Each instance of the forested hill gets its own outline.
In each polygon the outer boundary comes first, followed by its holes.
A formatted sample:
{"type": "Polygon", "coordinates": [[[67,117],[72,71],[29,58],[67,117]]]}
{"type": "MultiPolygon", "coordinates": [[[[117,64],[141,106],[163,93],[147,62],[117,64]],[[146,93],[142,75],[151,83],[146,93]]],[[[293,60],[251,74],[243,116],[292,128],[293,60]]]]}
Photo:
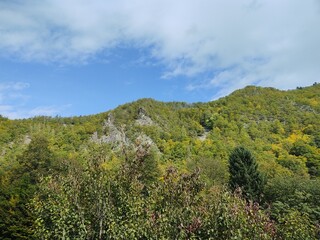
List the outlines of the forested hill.
{"type": "Polygon", "coordinates": [[[113,110],[95,115],[64,118],[60,117],[38,117],[20,120],[11,120],[0,116],[0,236],[2,231],[4,237],[15,239],[32,233],[32,219],[39,217],[30,215],[27,205],[39,190],[41,183],[39,175],[44,176],[59,174],[65,170],[69,164],[82,164],[87,161],[89,155],[97,149],[105,148],[110,159],[102,165],[109,171],[118,171],[131,153],[141,146],[151,150],[157,174],[148,173],[149,181],[152,177],[161,178],[169,167],[174,167],[180,173],[191,173],[200,169],[200,178],[207,188],[227,185],[229,177],[228,164],[229,155],[235,147],[242,146],[249,150],[257,160],[259,171],[265,176],[266,184],[265,201],[278,202],[284,204],[276,210],[285,212],[292,208],[300,211],[301,204],[310,210],[304,213],[308,215],[313,223],[320,221],[320,215],[314,203],[319,199],[315,199],[307,186],[312,186],[320,176],[320,83],[311,86],[288,91],[251,86],[236,91],[226,97],[208,103],[160,102],[150,99],[143,99],[120,106],[113,110]],[[294,179],[287,185],[307,182],[302,187],[301,194],[310,193],[310,199],[300,199],[295,204],[284,198],[291,195],[287,192],[279,193],[283,179],[294,179]],[[53,159],[49,166],[42,162],[45,158],[53,159]],[[44,156],[39,148],[48,150],[44,156]],[[30,151],[37,140],[39,145],[30,151]],[[38,159],[37,150],[42,157],[38,159]]]}
{"type": "Polygon", "coordinates": [[[207,103],[199,103],[189,104],[181,102],[164,103],[149,99],[143,99],[123,105],[111,111],[95,115],[68,118],[54,117],[39,117],[22,120],[9,120],[1,117],[0,136],[1,151],[0,156],[1,165],[14,164],[15,156],[23,151],[32,137],[38,134],[44,135],[49,139],[51,149],[63,155],[69,155],[76,154],[90,142],[103,143],[108,143],[115,149],[122,145],[134,143],[138,137],[150,138],[157,147],[161,153],[161,160],[184,166],[186,162],[197,162],[197,158],[209,157],[219,161],[227,161],[230,150],[238,145],[243,145],[253,151],[260,162],[262,170],[268,175],[292,173],[319,175],[317,156],[320,142],[320,83],[312,86],[289,91],[281,91],[271,88],[265,88],[250,86],[237,91],[226,97],[207,103]],[[295,152],[298,148],[303,152],[295,152]],[[306,164],[299,163],[306,160],[306,164]],[[295,164],[300,164],[298,168],[295,164]]]}

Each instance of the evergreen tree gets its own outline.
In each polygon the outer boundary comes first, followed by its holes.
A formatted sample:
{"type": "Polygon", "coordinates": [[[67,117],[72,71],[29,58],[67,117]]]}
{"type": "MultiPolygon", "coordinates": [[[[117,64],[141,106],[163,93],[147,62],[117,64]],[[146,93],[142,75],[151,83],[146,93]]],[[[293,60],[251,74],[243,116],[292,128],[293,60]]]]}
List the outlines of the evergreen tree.
{"type": "Polygon", "coordinates": [[[232,191],[234,191],[238,188],[240,188],[244,196],[247,200],[251,200],[258,201],[263,191],[265,181],[261,174],[258,170],[258,166],[255,160],[250,151],[249,151],[243,147],[236,147],[232,152],[229,158],[229,172],[230,174],[229,185],[232,191]]]}

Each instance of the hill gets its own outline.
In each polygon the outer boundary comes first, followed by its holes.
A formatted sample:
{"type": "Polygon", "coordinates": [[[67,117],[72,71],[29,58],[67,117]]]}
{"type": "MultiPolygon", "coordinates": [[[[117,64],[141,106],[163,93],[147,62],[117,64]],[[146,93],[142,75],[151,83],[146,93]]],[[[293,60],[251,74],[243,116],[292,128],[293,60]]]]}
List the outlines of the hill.
{"type": "MultiPolygon", "coordinates": [[[[36,117],[31,119],[15,120],[0,117],[0,190],[1,216],[7,216],[0,221],[0,228],[12,237],[13,232],[20,235],[19,230],[8,230],[9,226],[19,225],[19,219],[27,215],[27,209],[21,211],[15,208],[29,199],[24,199],[19,191],[28,189],[26,196],[37,191],[37,187],[29,189],[31,176],[30,172],[35,171],[35,174],[49,175],[53,172],[63,172],[65,165],[74,162],[86,162],[86,156],[98,147],[108,149],[108,156],[113,156],[103,165],[107,169],[119,170],[123,162],[129,159],[129,151],[137,151],[141,145],[145,149],[152,149],[152,157],[156,162],[149,170],[145,169],[146,179],[156,179],[165,174],[167,167],[174,167],[179,173],[191,173],[199,169],[201,178],[208,188],[228,184],[228,159],[231,152],[236,146],[243,146],[250,150],[257,160],[260,170],[267,180],[269,189],[265,194],[268,201],[280,201],[282,196],[275,200],[270,197],[283,181],[278,179],[294,179],[291,181],[306,182],[308,186],[320,177],[320,83],[312,86],[288,91],[251,86],[236,91],[228,96],[212,102],[187,104],[182,102],[161,102],[150,99],[143,99],[120,106],[113,110],[95,115],[65,118],[59,117],[36,117]],[[32,162],[37,157],[29,158],[29,163],[25,163],[30,155],[25,155],[33,141],[41,136],[47,144],[42,146],[54,160],[49,170],[38,162],[32,162]],[[153,176],[153,171],[158,173],[153,176]],[[29,175],[25,175],[26,170],[29,175]]],[[[26,229],[21,229],[21,234],[27,234],[30,222],[29,218],[26,229]]],[[[311,218],[316,221],[320,219],[318,215],[312,215],[316,210],[312,209],[311,218]]],[[[313,200],[302,202],[312,208],[313,200]]],[[[40,184],[35,176],[35,186],[40,184]]],[[[301,187],[303,193],[310,191],[301,187]]]]}
{"type": "Polygon", "coordinates": [[[274,167],[281,172],[305,174],[319,176],[318,166],[312,166],[314,159],[306,153],[295,152],[295,148],[301,148],[305,152],[316,154],[319,146],[320,112],[320,86],[317,84],[306,88],[288,91],[280,91],[275,89],[250,86],[236,91],[230,95],[213,102],[188,104],[181,102],[164,103],[149,99],[143,99],[123,105],[111,111],[95,115],[66,118],[36,117],[31,119],[17,120],[0,119],[1,123],[0,133],[1,137],[0,143],[1,151],[0,160],[3,164],[8,163],[13,164],[16,155],[25,149],[32,136],[39,133],[43,134],[49,139],[52,150],[59,152],[64,155],[75,154],[89,142],[108,143],[115,147],[127,143],[132,143],[140,136],[149,137],[161,152],[163,161],[171,161],[178,164],[182,161],[188,160],[192,161],[199,157],[199,154],[222,161],[226,161],[230,150],[237,145],[243,145],[249,147],[255,153],[268,175],[276,174],[274,167]],[[287,157],[291,159],[292,163],[306,161],[306,166],[296,167],[284,162],[287,157]],[[267,165],[273,165],[269,167],[274,171],[269,171],[267,165]]]}

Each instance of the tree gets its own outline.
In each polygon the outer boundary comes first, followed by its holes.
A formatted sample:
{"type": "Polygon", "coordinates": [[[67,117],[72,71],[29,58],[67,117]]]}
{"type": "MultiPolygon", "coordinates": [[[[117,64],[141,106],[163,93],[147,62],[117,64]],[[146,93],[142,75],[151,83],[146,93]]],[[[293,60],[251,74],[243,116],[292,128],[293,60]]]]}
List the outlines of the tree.
{"type": "Polygon", "coordinates": [[[32,238],[32,227],[34,220],[34,212],[29,209],[28,205],[38,187],[38,184],[42,176],[47,176],[50,172],[54,156],[50,149],[48,140],[44,137],[39,135],[34,137],[26,149],[21,155],[17,156],[17,161],[19,165],[12,169],[10,173],[8,171],[5,183],[4,179],[0,179],[0,231],[1,239],[28,239],[32,238]]]}
{"type": "Polygon", "coordinates": [[[38,184],[39,177],[47,175],[50,171],[52,167],[54,157],[52,152],[49,148],[49,142],[46,137],[40,135],[33,137],[28,147],[23,153],[23,154],[17,157],[18,161],[20,164],[20,170],[21,174],[27,176],[29,179],[30,184],[38,184]]]}
{"type": "Polygon", "coordinates": [[[256,201],[260,198],[263,191],[264,186],[265,182],[264,178],[258,169],[258,166],[255,159],[252,155],[250,151],[249,151],[243,147],[236,147],[230,155],[229,160],[229,171],[230,175],[229,184],[231,190],[234,191],[238,188],[240,188],[244,196],[247,200],[252,200],[256,201]]]}

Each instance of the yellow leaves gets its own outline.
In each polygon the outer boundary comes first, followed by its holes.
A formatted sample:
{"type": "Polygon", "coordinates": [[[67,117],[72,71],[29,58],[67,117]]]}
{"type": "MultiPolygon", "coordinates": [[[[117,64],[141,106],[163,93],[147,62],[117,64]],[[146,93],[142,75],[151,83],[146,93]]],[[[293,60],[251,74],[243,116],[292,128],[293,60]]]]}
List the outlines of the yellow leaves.
{"type": "Polygon", "coordinates": [[[307,135],[306,135],[301,131],[294,131],[287,139],[288,142],[292,144],[295,142],[298,142],[296,141],[301,140],[305,142],[309,142],[310,141],[310,137],[307,135]]]}
{"type": "Polygon", "coordinates": [[[275,152],[280,152],[282,148],[280,148],[282,147],[278,145],[280,144],[271,144],[272,151],[275,152]]]}
{"type": "Polygon", "coordinates": [[[192,141],[193,147],[193,148],[198,150],[205,149],[209,147],[212,147],[213,141],[210,139],[200,140],[202,139],[196,139],[192,141]]]}
{"type": "Polygon", "coordinates": [[[113,155],[110,159],[110,160],[105,162],[101,164],[101,168],[107,171],[109,171],[113,170],[113,171],[119,168],[121,164],[121,160],[120,159],[113,155]]]}
{"type": "Polygon", "coordinates": [[[300,137],[297,133],[293,133],[286,139],[291,143],[293,143],[297,141],[300,137]]]}
{"type": "Polygon", "coordinates": [[[309,104],[313,107],[316,107],[320,105],[320,101],[318,101],[318,100],[314,98],[309,100],[309,104]]]}

